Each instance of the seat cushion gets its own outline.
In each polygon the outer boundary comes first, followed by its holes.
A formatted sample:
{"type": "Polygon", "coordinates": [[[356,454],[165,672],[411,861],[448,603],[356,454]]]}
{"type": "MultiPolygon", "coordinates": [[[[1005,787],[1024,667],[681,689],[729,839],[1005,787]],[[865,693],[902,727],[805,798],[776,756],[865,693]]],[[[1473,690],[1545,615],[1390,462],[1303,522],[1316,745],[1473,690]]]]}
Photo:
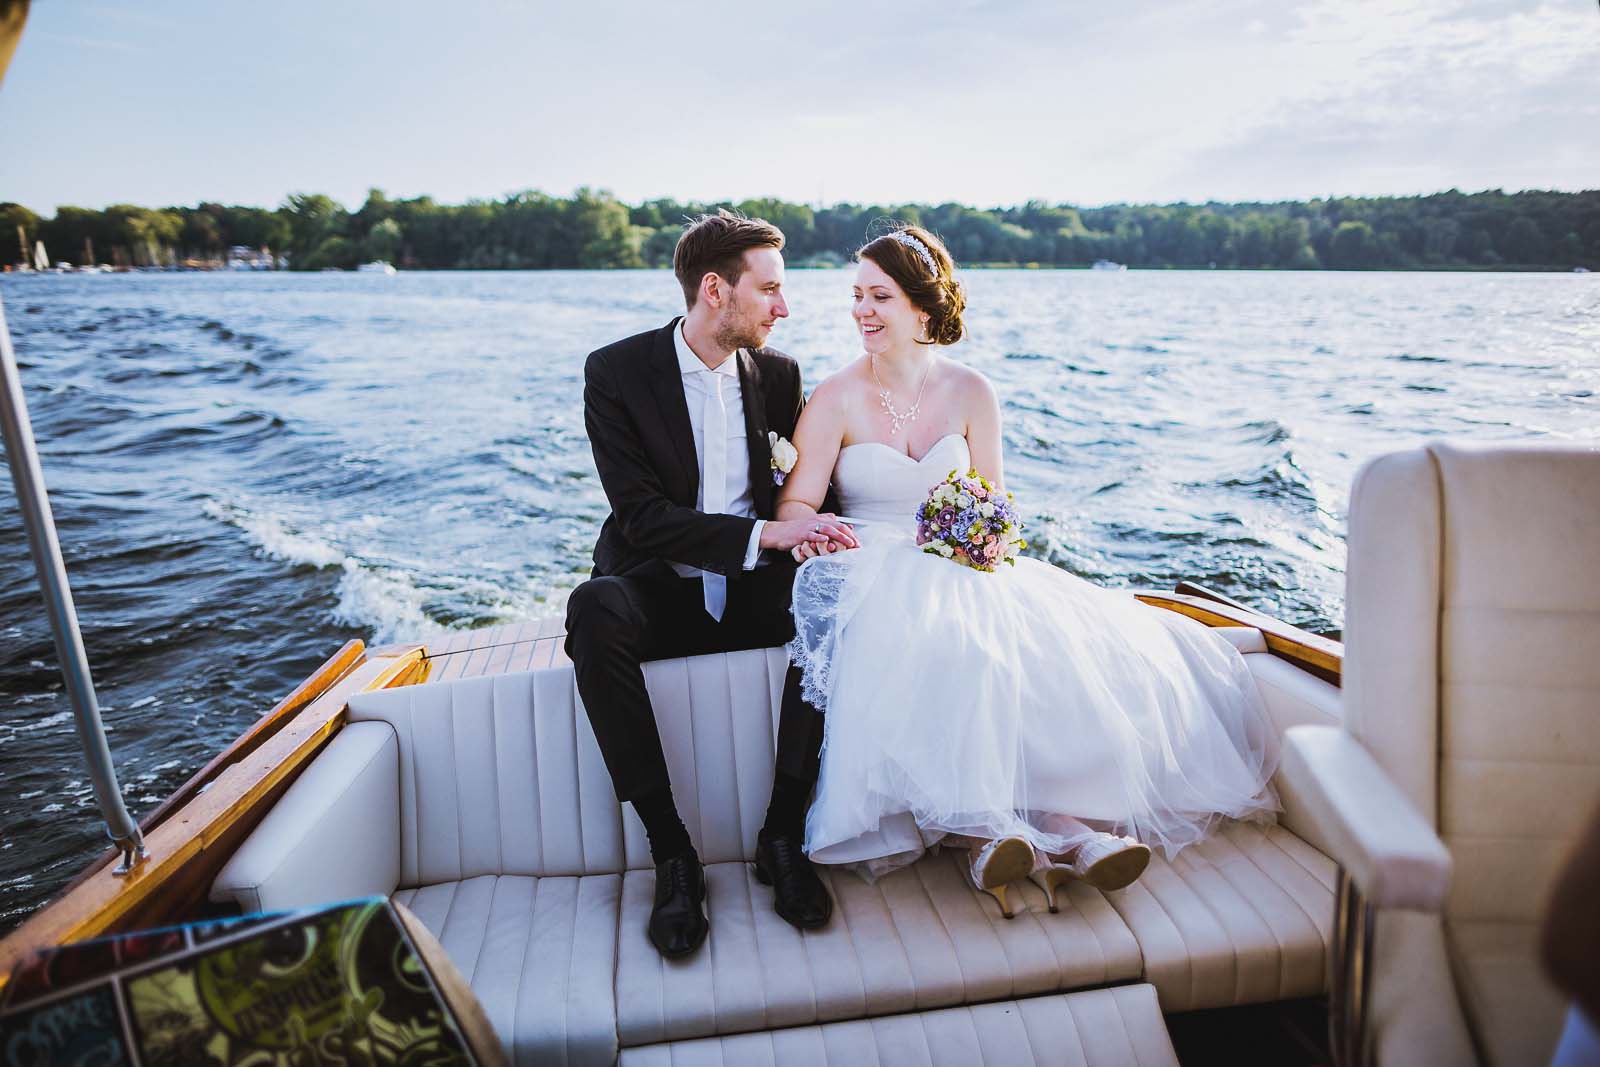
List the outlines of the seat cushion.
{"type": "Polygon", "coordinates": [[[1106,896],[1132,930],[1144,955],[1144,975],[1157,989],[1164,1012],[1173,1012],[1310,996],[1324,992],[1336,881],[1335,863],[1281,826],[1228,823],[1209,839],[1183,850],[1171,863],[1156,855],[1144,875],[1129,887],[1106,896]]]}
{"type": "Polygon", "coordinates": [[[1447,925],[1447,937],[1455,958],[1458,989],[1491,1067],[1549,1063],[1561,1031],[1568,1001],[1543,974],[1538,957],[1539,924],[1532,922],[1451,921],[1447,925]]]}
{"type": "Polygon", "coordinates": [[[1163,1022],[1153,987],[1133,985],[863,1020],[627,1049],[622,1054],[619,1067],[725,1067],[732,1064],[771,1067],[838,1065],[842,1067],[1009,1067],[1016,1064],[1177,1066],[1178,1060],[1163,1022]]]}
{"type": "Polygon", "coordinates": [[[653,897],[654,871],[624,873],[617,979],[618,1033],[623,1047],[906,1012],[1107,984],[1140,976],[1140,951],[1129,930],[1102,896],[1085,886],[1073,884],[1058,915],[1046,912],[1042,893],[1029,883],[1021,886],[1028,908],[1006,921],[992,901],[971,889],[954,853],[938,852],[871,885],[849,872],[821,870],[837,905],[829,926],[802,934],[773,913],[772,890],[757,883],[747,863],[721,863],[706,866],[711,930],[707,945],[685,961],[664,961],[646,939],[645,928],[653,897]]]}
{"type": "Polygon", "coordinates": [[[438,938],[478,998],[514,1064],[612,1064],[617,1052],[613,986],[620,875],[575,877],[486,876],[394,892],[393,899],[410,909],[438,938]]]}

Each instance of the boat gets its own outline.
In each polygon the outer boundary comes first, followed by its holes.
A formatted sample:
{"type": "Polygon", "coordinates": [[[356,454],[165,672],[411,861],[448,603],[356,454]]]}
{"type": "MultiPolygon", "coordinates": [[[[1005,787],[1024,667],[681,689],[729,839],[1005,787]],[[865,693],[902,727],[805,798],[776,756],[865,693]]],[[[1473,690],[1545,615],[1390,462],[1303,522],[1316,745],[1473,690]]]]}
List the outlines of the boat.
{"type": "MultiPolygon", "coordinates": [[[[1591,637],[1600,620],[1600,546],[1565,531],[1600,527],[1600,450],[1578,446],[1462,448],[1435,442],[1370,461],[1351,490],[1348,625],[1342,642],[1298,629],[1196,585],[1125,595],[1215,628],[1242,653],[1286,755],[1274,782],[1284,806],[1276,824],[1230,823],[1115,893],[1072,882],[1055,907],[1026,883],[1012,920],[967,885],[951,855],[937,852],[870,885],[849,874],[823,873],[838,906],[829,927],[802,934],[776,917],[749,864],[770,780],[785,653],[777,647],[649,663],[645,671],[685,820],[707,864],[713,934],[695,957],[665,963],[642,934],[655,877],[639,821],[617,802],[576,692],[559,618],[509,624],[409,645],[345,645],[137,825],[121,805],[27,423],[14,355],[0,314],[0,423],[91,773],[116,847],[0,942],[0,1012],[18,963],[77,941],[365,898],[406,910],[437,938],[509,1054],[519,1063],[831,1062],[1156,1064],[1234,1062],[1248,1046],[1274,1062],[1515,1063],[1547,1061],[1565,1003],[1538,971],[1531,945],[1555,854],[1574,834],[1573,805],[1600,797],[1600,727],[1591,637]],[[1493,831],[1538,849],[1537,857],[1471,835],[1485,810],[1493,831]]],[[[284,1032],[304,1025],[303,1002],[235,990],[257,1018],[284,1032]]]]}
{"type": "MultiPolygon", "coordinates": [[[[1600,729],[1575,727],[1566,705],[1600,690],[1583,637],[1600,601],[1600,567],[1566,571],[1596,551],[1558,531],[1600,516],[1600,451],[1573,447],[1463,449],[1437,443],[1373,460],[1357,479],[1352,508],[1348,645],[1299,630],[1195,585],[1127,595],[1214,627],[1242,652],[1286,752],[1274,782],[1285,808],[1276,825],[1229,824],[1117,893],[1072,883],[1054,915],[1040,890],[1024,883],[1014,920],[969,887],[949,853],[935,853],[871,886],[851,874],[823,874],[839,907],[828,928],[802,934],[775,917],[749,866],[769,780],[785,653],[775,648],[648,663],[645,670],[674,782],[689,783],[679,801],[707,867],[712,940],[690,961],[664,965],[642,935],[654,878],[640,824],[616,802],[577,696],[558,618],[458,633],[429,644],[369,648],[351,641],[140,824],[148,856],[118,878],[112,853],[0,943],[0,974],[33,949],[113,932],[362,897],[386,898],[409,909],[444,944],[516,1062],[804,1062],[819,1049],[847,1049],[830,1062],[852,1062],[874,1044],[930,1041],[926,1063],[1012,1062],[984,1051],[984,1034],[1046,1057],[1050,1042],[1083,1043],[1085,1063],[1213,1062],[1220,1051],[1290,1030],[1303,1043],[1328,1019],[1327,1045],[1287,1046],[1280,1062],[1308,1062],[1381,1063],[1543,1062],[1565,1006],[1539,973],[1530,945],[1544,876],[1440,823],[1427,798],[1471,795],[1480,762],[1448,741],[1458,734],[1475,744],[1544,719],[1568,724],[1561,751],[1507,768],[1524,790],[1553,773],[1572,791],[1600,797],[1600,729]],[[1543,573],[1572,575],[1554,593],[1592,606],[1543,624],[1538,672],[1577,672],[1591,689],[1527,689],[1509,724],[1501,703],[1452,698],[1436,659],[1451,641],[1442,582],[1470,601],[1485,586],[1553,595],[1543,573]],[[1506,525],[1547,542],[1518,567],[1490,566],[1506,525]],[[1478,981],[1515,984],[1519,1011],[1498,1014],[1450,966],[1478,981]],[[1424,1057],[1417,1054],[1396,1005],[1432,1013],[1424,1057]],[[1449,898],[1452,861],[1470,876],[1465,907],[1449,898]],[[1440,547],[1471,554],[1471,571],[1451,577],[1440,547]],[[1499,907],[1512,917],[1485,921],[1472,912],[1499,907]],[[1444,631],[1420,625],[1430,611],[1447,619],[1444,631]],[[1345,691],[1354,658],[1361,690],[1345,691]],[[1396,545],[1394,528],[1423,531],[1396,545]]],[[[1453,639],[1459,647],[1504,647],[1528,610],[1517,605],[1453,639]]],[[[1549,811],[1533,803],[1503,816],[1548,832],[1549,811]]],[[[1519,659],[1500,657],[1479,672],[1527,677],[1519,659]]]]}
{"type": "Polygon", "coordinates": [[[1126,265],[1106,259],[1097,259],[1092,265],[1092,269],[1096,271],[1127,271],[1126,265]]]}
{"type": "Polygon", "coordinates": [[[356,268],[358,273],[369,273],[389,275],[395,275],[397,272],[395,267],[387,261],[378,260],[362,264],[356,268]]]}

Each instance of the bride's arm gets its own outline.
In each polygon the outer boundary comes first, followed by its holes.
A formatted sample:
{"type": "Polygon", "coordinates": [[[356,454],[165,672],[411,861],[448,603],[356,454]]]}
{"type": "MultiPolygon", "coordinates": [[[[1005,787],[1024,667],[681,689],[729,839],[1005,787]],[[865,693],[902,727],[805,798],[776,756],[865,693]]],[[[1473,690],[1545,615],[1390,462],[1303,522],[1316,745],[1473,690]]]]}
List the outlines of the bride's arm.
{"type": "Polygon", "coordinates": [[[842,442],[845,420],[841,383],[831,377],[820,384],[801,412],[795,431],[794,444],[799,458],[785,479],[775,508],[778,519],[800,519],[816,514],[826,496],[832,472],[842,442]]]}
{"type": "MultiPolygon", "coordinates": [[[[795,429],[794,445],[798,456],[795,466],[785,478],[775,510],[779,520],[799,520],[816,516],[827,494],[832,472],[841,447],[846,419],[842,383],[833,378],[820,384],[802,411],[795,429]]],[[[826,550],[857,547],[847,528],[841,529],[850,540],[836,539],[826,550]]]]}
{"type": "Polygon", "coordinates": [[[971,399],[967,422],[967,437],[972,466],[999,490],[1004,491],[1004,477],[1002,457],[1001,415],[998,399],[991,383],[980,373],[968,370],[975,380],[966,392],[971,399]]]}

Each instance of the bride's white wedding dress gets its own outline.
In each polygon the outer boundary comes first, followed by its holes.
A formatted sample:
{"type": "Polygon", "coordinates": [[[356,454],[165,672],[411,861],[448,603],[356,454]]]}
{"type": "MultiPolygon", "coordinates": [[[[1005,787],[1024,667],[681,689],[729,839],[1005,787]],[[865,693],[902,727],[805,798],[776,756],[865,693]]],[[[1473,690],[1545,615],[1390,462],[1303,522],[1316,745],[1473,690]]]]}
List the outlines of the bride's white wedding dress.
{"type": "Polygon", "coordinates": [[[1220,817],[1265,816],[1277,807],[1267,783],[1277,759],[1273,734],[1243,658],[1226,639],[1173,612],[1152,608],[1029,557],[985,574],[923,552],[914,544],[914,513],[934,484],[971,463],[966,438],[955,433],[938,440],[919,462],[879,442],[841,448],[832,479],[844,515],[858,520],[861,548],[807,561],[798,571],[792,600],[797,632],[789,654],[803,669],[806,697],[826,713],[821,773],[806,824],[806,851],[816,862],[856,864],[870,878],[912,861],[947,834],[989,838],[1020,834],[1044,852],[1062,853],[1084,836],[1064,815],[1171,852],[1203,837],[1220,817]]]}

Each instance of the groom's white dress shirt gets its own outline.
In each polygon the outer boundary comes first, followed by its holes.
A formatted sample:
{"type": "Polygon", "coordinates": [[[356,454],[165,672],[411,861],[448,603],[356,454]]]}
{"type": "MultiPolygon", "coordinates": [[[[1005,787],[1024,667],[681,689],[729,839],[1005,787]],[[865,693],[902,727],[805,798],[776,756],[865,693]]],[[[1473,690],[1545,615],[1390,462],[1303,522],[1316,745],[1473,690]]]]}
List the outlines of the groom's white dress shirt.
{"type": "MultiPolygon", "coordinates": [[[[741,388],[737,366],[737,353],[724,360],[715,370],[708,369],[687,343],[681,319],[673,334],[700,474],[695,508],[703,512],[755,517],[754,501],[749,476],[749,456],[741,388]]],[[[682,577],[702,577],[707,611],[720,622],[726,603],[726,577],[678,563],[671,564],[682,577]]],[[[753,569],[759,558],[761,533],[766,521],[756,517],[742,567],[746,571],[753,569]]]]}

